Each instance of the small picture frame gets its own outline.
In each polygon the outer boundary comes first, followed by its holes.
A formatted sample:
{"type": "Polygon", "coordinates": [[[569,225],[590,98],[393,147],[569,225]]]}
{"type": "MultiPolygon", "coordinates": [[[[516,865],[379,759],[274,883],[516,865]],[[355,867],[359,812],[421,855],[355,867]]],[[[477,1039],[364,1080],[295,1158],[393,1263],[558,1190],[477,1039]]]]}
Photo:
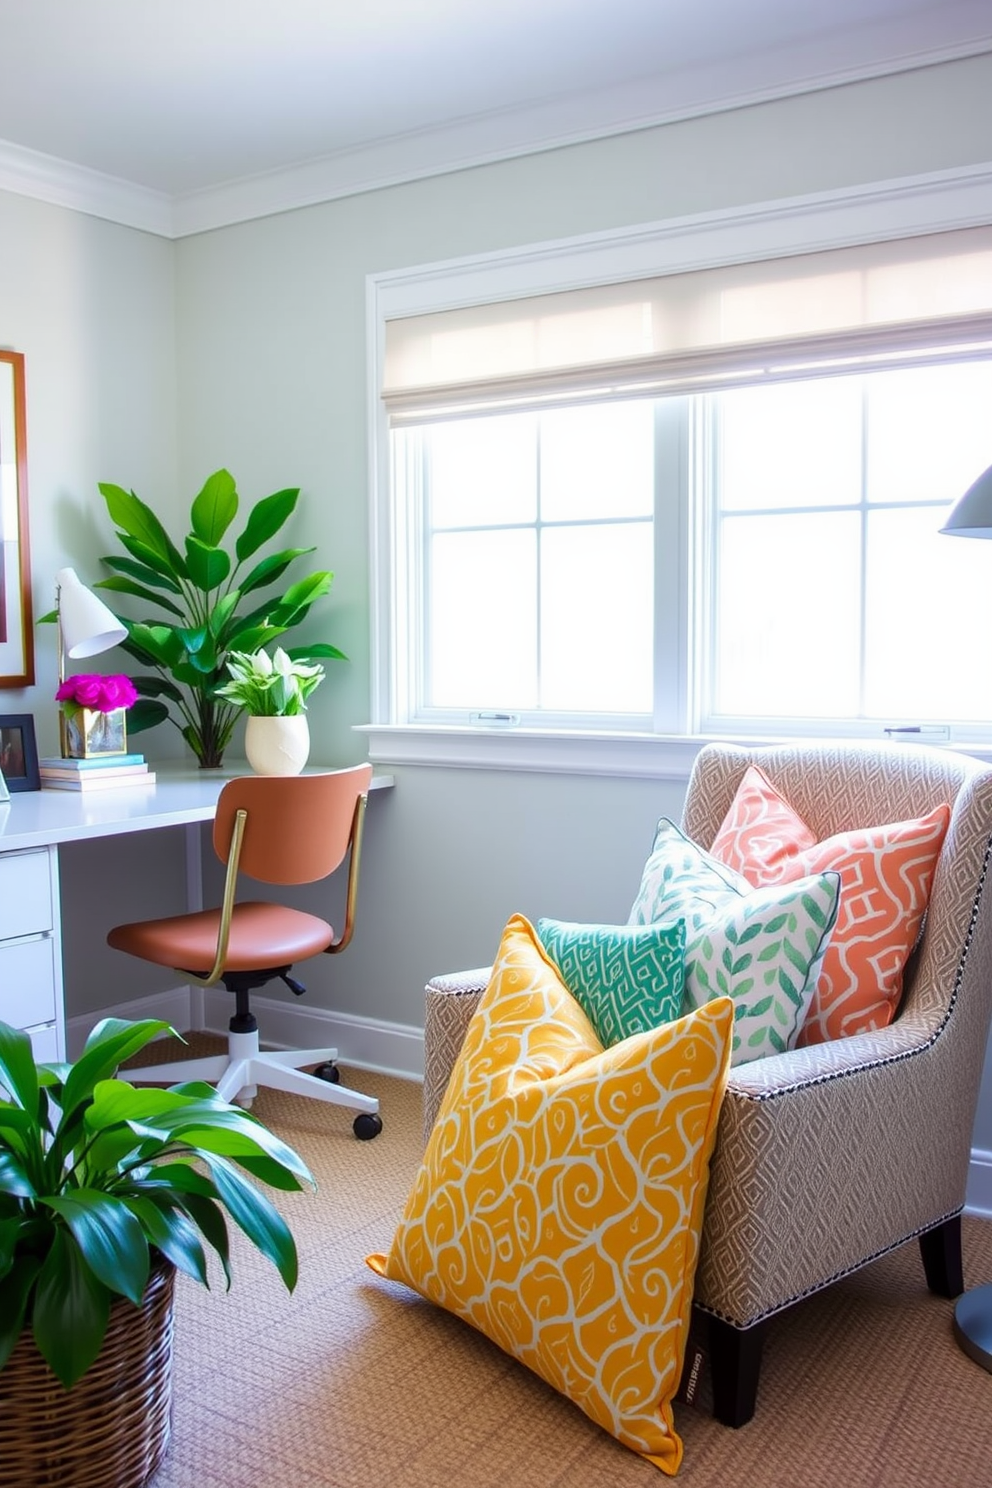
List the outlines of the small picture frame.
{"type": "Polygon", "coordinates": [[[29,714],[0,714],[0,773],[10,793],[40,790],[40,779],[38,757],[33,716],[29,714]]]}

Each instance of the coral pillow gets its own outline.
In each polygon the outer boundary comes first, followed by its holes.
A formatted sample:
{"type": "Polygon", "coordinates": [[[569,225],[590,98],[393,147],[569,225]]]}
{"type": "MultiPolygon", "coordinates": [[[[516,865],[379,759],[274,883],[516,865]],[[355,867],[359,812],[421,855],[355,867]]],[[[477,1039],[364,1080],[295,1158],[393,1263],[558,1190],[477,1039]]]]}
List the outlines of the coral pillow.
{"type": "Polygon", "coordinates": [[[671,1476],[683,1454],[670,1406],[680,1382],[711,1151],[728,1067],[733,1007],[722,997],[675,1023],[634,1036],[605,1051],[526,920],[516,915],[506,927],[489,985],[471,1021],[417,1177],[388,1255],[367,1258],[374,1272],[405,1284],[471,1324],[577,1404],[589,1417],[671,1476]]]}
{"type": "Polygon", "coordinates": [[[783,883],[826,870],[836,870],[842,880],[839,911],[812,1004],[798,1042],[804,1046],[886,1026],[893,1020],[901,996],[904,967],[918,938],[929,899],[936,864],[950,819],[950,807],[942,804],[922,818],[839,833],[821,842],[758,768],[752,765],[747,770],[710,853],[757,885],[783,883]]]}

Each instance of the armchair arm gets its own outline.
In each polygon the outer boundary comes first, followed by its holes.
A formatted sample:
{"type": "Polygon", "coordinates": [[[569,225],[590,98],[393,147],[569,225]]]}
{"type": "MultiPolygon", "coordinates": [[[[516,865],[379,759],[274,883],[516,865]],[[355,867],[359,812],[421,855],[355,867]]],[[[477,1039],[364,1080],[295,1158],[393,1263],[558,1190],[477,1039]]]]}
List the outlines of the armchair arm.
{"type": "MultiPolygon", "coordinates": [[[[908,1014],[884,1030],[791,1051],[738,1066],[730,1072],[726,1097],[743,1103],[767,1100],[841,1077],[850,1077],[893,1059],[900,1059],[929,1045],[936,1032],[930,1020],[908,1014]]],[[[424,1136],[429,1136],[467,1028],[491,974],[491,966],[435,976],[425,987],[424,1136]]]]}
{"type": "Polygon", "coordinates": [[[492,968],[486,967],[432,978],[425,988],[425,1064],[423,1102],[424,1136],[425,1144],[430,1135],[456,1059],[461,1047],[471,1018],[489,981],[492,968]]]}

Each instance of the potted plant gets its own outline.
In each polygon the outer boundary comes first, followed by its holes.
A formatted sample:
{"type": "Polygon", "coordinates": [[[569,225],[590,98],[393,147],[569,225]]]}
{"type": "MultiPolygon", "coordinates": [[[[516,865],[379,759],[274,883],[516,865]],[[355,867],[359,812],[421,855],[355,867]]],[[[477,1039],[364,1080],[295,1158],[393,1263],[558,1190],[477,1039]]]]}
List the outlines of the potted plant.
{"type": "Polygon", "coordinates": [[[303,768],[309,755],[310,742],[305,700],[325,677],[323,666],[318,662],[294,658],[277,646],[271,659],[263,649],[251,654],[232,653],[226,663],[232,680],[217,689],[217,695],[234,701],[248,713],[245,737],[246,756],[257,774],[296,774],[303,768]]]}
{"type": "Polygon", "coordinates": [[[0,1022],[0,1194],[0,1485],[52,1482],[88,1482],[89,1459],[119,1488],[143,1482],[159,1462],[167,1444],[171,1411],[172,1288],[176,1269],[209,1286],[204,1241],[216,1252],[228,1284],[231,1278],[226,1212],[276,1268],[289,1290],[297,1283],[297,1252],[287,1225],[253,1179],[290,1191],[314,1182],[304,1162],[250,1114],[221,1100],[211,1086],[194,1082],[164,1090],[114,1078],[120,1064],[160,1034],[174,1032],[164,1021],[106,1019],[93,1030],[79,1059],[73,1064],[36,1064],[27,1034],[0,1022]]]}
{"type": "MultiPolygon", "coordinates": [[[[229,652],[253,652],[271,643],[304,620],[314,602],[328,594],[334,574],[316,570],[261,601],[258,595],[280,581],[292,564],[315,549],[286,547],[248,564],[278,533],[295,509],[300,488],[285,489],[263,498],[252,507],[230,553],[222,543],[240,507],[234,478],[223,468],[210,475],[190,508],[190,530],[179,547],[154,513],[136,494],[108,482],[99,485],[126,556],[107,556],[102,559],[115,573],[94,586],[136,599],[146,608],[146,619],[118,617],[129,633],[121,648],[153,673],[133,677],[139,698],[128,716],[131,735],[168,720],[178,727],[203,768],[220,766],[239,712],[237,702],[219,694],[229,652]]],[[[328,642],[310,643],[287,654],[343,659],[343,653],[328,642]]]]}

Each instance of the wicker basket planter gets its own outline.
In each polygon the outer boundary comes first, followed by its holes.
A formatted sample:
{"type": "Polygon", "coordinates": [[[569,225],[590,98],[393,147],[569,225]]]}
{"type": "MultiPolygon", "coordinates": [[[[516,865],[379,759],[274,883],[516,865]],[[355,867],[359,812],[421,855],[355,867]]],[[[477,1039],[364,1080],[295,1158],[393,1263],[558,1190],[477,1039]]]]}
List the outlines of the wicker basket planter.
{"type": "Polygon", "coordinates": [[[160,1258],[154,1265],[140,1309],[123,1298],[114,1303],[104,1345],[95,1363],[69,1392],[50,1371],[27,1331],[20,1339],[0,1375],[0,1488],[139,1488],[158,1467],[168,1444],[171,1424],[174,1267],[160,1258]]]}

